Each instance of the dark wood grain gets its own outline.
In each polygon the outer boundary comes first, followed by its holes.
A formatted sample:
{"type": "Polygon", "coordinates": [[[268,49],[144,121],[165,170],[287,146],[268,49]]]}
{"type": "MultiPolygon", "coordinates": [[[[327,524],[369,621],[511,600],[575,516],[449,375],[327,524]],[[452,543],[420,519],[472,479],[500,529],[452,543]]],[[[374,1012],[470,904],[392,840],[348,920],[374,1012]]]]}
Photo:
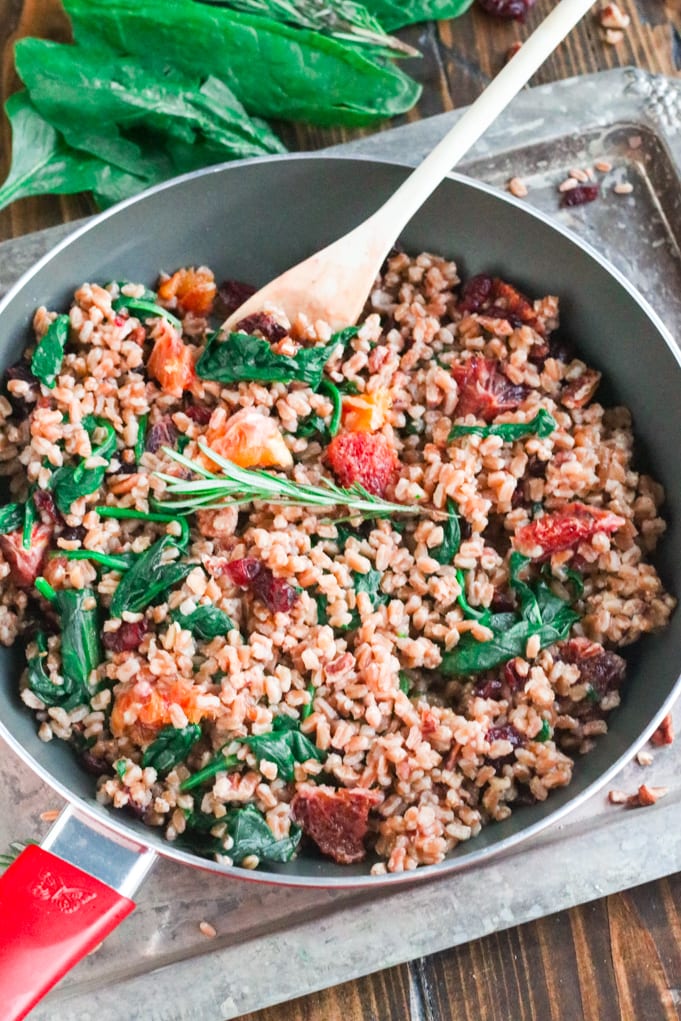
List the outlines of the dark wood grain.
{"type": "MultiPolygon", "coordinates": [[[[677,876],[510,930],[277,1007],[246,1016],[241,1021],[679,1021],[681,1017],[681,876],[677,876]]],[[[511,44],[524,38],[554,5],[554,0],[539,0],[524,24],[494,20],[475,6],[457,21],[414,26],[400,34],[423,53],[423,59],[406,62],[405,68],[423,85],[423,95],[417,107],[401,120],[411,121],[471,103],[502,65],[511,44]]],[[[621,43],[613,47],[604,42],[595,15],[587,16],[537,73],[532,85],[620,66],[635,65],[656,73],[678,75],[681,69],[681,0],[620,0],[633,22],[621,43]]],[[[0,0],[0,90],[3,101],[18,85],[12,62],[12,42],[25,34],[57,39],[68,39],[68,25],[58,0],[0,0]]],[[[0,240],[86,215],[94,208],[85,196],[27,198],[0,213],[0,240]]],[[[315,149],[359,136],[360,131],[314,129],[301,125],[276,125],[291,149],[315,149]]],[[[4,176],[9,162],[10,142],[8,125],[3,118],[0,133],[0,175],[4,176]]]]}

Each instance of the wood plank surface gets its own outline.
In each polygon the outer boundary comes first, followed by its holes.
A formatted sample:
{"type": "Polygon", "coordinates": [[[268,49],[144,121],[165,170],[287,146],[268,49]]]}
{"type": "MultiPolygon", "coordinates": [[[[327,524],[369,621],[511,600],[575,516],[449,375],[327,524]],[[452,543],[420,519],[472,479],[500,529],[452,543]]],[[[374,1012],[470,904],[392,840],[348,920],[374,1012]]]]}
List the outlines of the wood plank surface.
{"type": "MultiPolygon", "coordinates": [[[[243,1021],[673,1021],[681,1018],[681,875],[654,883],[488,937],[484,939],[289,1003],[243,1017],[243,1021]]],[[[524,38],[554,5],[553,0],[539,0],[524,24],[492,19],[476,6],[457,21],[413,26],[399,34],[423,53],[423,58],[403,65],[423,86],[422,100],[402,121],[426,117],[470,103],[502,65],[511,44],[524,38]]],[[[678,76],[681,69],[681,0],[622,0],[620,5],[633,20],[619,45],[607,46],[594,15],[587,16],[536,75],[532,85],[615,67],[634,65],[656,73],[678,76]]],[[[0,0],[0,89],[2,101],[19,86],[12,65],[12,41],[26,34],[56,39],[68,39],[68,25],[58,0],[0,0]]],[[[87,215],[94,207],[85,196],[27,198],[0,212],[0,240],[87,215]]],[[[313,149],[359,137],[363,132],[338,129],[321,130],[300,125],[276,125],[290,149],[313,149]]],[[[10,134],[4,118],[0,132],[0,178],[9,166],[10,134]]]]}

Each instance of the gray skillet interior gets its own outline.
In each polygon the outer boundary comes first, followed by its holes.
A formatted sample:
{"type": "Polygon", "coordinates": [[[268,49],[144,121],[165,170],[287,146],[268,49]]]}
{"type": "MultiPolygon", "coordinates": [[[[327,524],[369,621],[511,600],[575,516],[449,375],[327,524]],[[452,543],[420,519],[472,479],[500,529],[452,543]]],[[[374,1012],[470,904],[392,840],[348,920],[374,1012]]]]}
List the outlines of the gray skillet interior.
{"type": "MultiPolygon", "coordinates": [[[[171,271],[182,265],[210,265],[219,280],[231,277],[261,284],[357,224],[397,187],[408,171],[397,165],[366,160],[303,155],[240,163],[195,174],[159,188],[97,219],[45,258],[9,294],[0,308],[1,369],[15,361],[30,337],[29,323],[38,304],[61,309],[81,281],[140,280],[152,286],[159,270],[171,271]]],[[[609,391],[632,410],[639,445],[638,466],[666,484],[669,530],[656,559],[667,586],[675,593],[681,592],[681,502],[679,442],[681,438],[681,367],[654,318],[625,282],[573,237],[514,200],[468,179],[447,179],[400,237],[407,251],[429,250],[456,259],[465,275],[485,271],[508,278],[533,297],[553,292],[561,297],[562,333],[573,341],[584,358],[607,373],[609,391]]],[[[670,700],[681,666],[681,614],[676,613],[667,632],[644,640],[629,654],[630,671],[622,706],[610,718],[610,733],[589,756],[578,762],[571,786],[553,793],[545,803],[517,810],[508,821],[487,827],[475,841],[460,846],[444,864],[419,871],[420,877],[472,863],[513,844],[555,819],[615,772],[670,700]]],[[[93,779],[79,767],[67,746],[57,740],[45,745],[36,736],[35,721],[16,696],[19,659],[9,650],[0,651],[0,715],[7,738],[48,781],[109,825],[184,861],[205,866],[201,859],[178,851],[141,823],[95,804],[93,779]]],[[[368,865],[346,868],[305,856],[286,866],[247,876],[283,882],[352,885],[367,881],[368,865]]],[[[244,871],[209,865],[240,876],[244,871]]]]}

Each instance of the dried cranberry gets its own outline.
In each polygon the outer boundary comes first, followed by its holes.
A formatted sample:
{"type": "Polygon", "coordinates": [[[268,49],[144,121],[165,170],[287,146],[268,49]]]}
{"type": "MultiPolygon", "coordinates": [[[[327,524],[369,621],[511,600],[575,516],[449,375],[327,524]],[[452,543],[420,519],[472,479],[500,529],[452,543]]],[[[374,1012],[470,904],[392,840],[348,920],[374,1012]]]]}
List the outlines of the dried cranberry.
{"type": "Polygon", "coordinates": [[[512,693],[521,690],[524,686],[526,678],[523,678],[519,673],[516,667],[514,659],[506,663],[504,667],[504,680],[509,687],[512,693]]]}
{"type": "Polygon", "coordinates": [[[85,536],[87,531],[85,527],[81,525],[71,527],[67,527],[63,528],[60,534],[61,538],[67,541],[77,541],[82,542],[85,536]]]}
{"type": "Polygon", "coordinates": [[[560,644],[556,659],[579,666],[581,682],[588,685],[601,698],[611,691],[618,690],[624,679],[626,668],[626,662],[621,656],[603,649],[601,645],[583,637],[576,637],[560,644]]]}
{"type": "Polygon", "coordinates": [[[488,755],[486,761],[493,766],[499,767],[512,764],[516,761],[514,752],[516,748],[521,747],[524,743],[524,738],[516,729],[513,725],[509,724],[490,727],[486,735],[487,741],[491,744],[498,740],[502,740],[510,742],[513,750],[510,754],[494,758],[488,755]]]}
{"type": "Polygon", "coordinates": [[[515,608],[515,602],[510,592],[496,589],[493,596],[490,606],[493,613],[506,613],[513,612],[515,608]]]}
{"type": "Polygon", "coordinates": [[[298,596],[297,590],[284,579],[276,578],[270,569],[256,558],[248,557],[234,560],[225,565],[224,570],[234,583],[246,588],[251,588],[255,596],[265,603],[271,612],[284,612],[290,610],[294,604],[298,596]]]}
{"type": "Polygon", "coordinates": [[[204,405],[192,404],[185,408],[185,413],[189,419],[199,425],[206,425],[210,420],[213,409],[204,405]]]}
{"type": "Polygon", "coordinates": [[[52,493],[47,490],[45,490],[39,488],[34,491],[33,498],[34,503],[39,512],[48,518],[54,524],[63,523],[64,519],[56,506],[52,493]]]}
{"type": "Polygon", "coordinates": [[[170,416],[165,416],[152,426],[147,434],[145,446],[150,453],[156,453],[162,446],[174,446],[178,435],[177,430],[170,416]]]}
{"type": "Polygon", "coordinates": [[[235,331],[251,334],[257,331],[266,339],[271,343],[275,343],[279,341],[287,335],[287,331],[270,313],[255,313],[239,321],[235,327],[235,331]]]}
{"type": "Polygon", "coordinates": [[[102,639],[103,646],[112,652],[134,651],[138,649],[149,627],[145,619],[137,622],[123,622],[117,630],[104,632],[102,639]]]}
{"type": "Polygon", "coordinates": [[[283,579],[274,577],[269,568],[264,567],[257,576],[253,584],[253,590],[256,596],[262,600],[271,612],[287,612],[293,607],[298,596],[296,589],[283,579]]]}
{"type": "Polygon", "coordinates": [[[261,561],[253,557],[246,557],[230,561],[224,568],[224,571],[234,583],[243,587],[250,587],[264,566],[261,561]]]}
{"type": "Polygon", "coordinates": [[[130,462],[121,462],[116,470],[108,473],[111,475],[125,475],[134,474],[139,470],[136,462],[128,463],[130,462]]]}
{"type": "Polygon", "coordinates": [[[470,414],[490,422],[503,411],[515,410],[527,396],[527,387],[512,384],[501,370],[498,361],[475,355],[464,362],[453,363],[452,374],[458,385],[459,393],[456,414],[460,417],[470,414]]]}
{"type": "Polygon", "coordinates": [[[493,699],[497,700],[501,698],[503,685],[499,678],[494,678],[479,682],[474,686],[474,694],[485,699],[493,699]]]}
{"type": "Polygon", "coordinates": [[[38,384],[37,378],[33,373],[28,363],[22,360],[9,367],[5,372],[5,376],[6,380],[21,380],[33,384],[38,384]]]}
{"type": "Polygon", "coordinates": [[[552,359],[568,363],[574,358],[574,348],[572,344],[563,338],[551,337],[549,340],[549,355],[552,359]]]}
{"type": "Polygon", "coordinates": [[[599,188],[597,184],[582,184],[562,193],[560,207],[574,207],[589,203],[595,200],[599,194],[599,188]]]}
{"type": "Polygon", "coordinates": [[[256,292],[256,288],[249,284],[234,280],[227,280],[221,284],[218,290],[218,299],[221,313],[228,316],[235,312],[250,297],[256,292]]]}
{"type": "Polygon", "coordinates": [[[110,774],[111,768],[107,762],[103,759],[95,756],[88,750],[81,755],[81,763],[86,772],[92,775],[99,776],[110,774]]]}
{"type": "Polygon", "coordinates": [[[463,312],[480,312],[492,298],[493,284],[493,278],[484,274],[480,274],[470,278],[463,286],[461,296],[459,303],[459,309],[463,312]]]}
{"type": "Polygon", "coordinates": [[[514,19],[520,21],[524,21],[528,11],[534,6],[535,0],[478,0],[479,5],[488,13],[496,17],[507,19],[514,19]]]}
{"type": "Polygon", "coordinates": [[[546,473],[547,462],[542,460],[535,455],[531,455],[528,461],[525,474],[530,478],[544,478],[546,473]]]}
{"type": "Polygon", "coordinates": [[[373,495],[383,496],[399,465],[394,449],[382,433],[350,432],[337,434],[333,439],[326,450],[326,458],[339,484],[345,488],[357,483],[373,495]]]}

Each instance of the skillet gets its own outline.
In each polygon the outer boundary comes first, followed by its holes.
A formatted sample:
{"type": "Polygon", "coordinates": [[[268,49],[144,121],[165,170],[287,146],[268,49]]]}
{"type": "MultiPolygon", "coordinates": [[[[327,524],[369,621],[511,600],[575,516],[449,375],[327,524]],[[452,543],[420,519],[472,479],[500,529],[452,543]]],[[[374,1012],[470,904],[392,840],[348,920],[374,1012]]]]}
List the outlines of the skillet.
{"type": "MultiPolygon", "coordinates": [[[[406,874],[369,876],[370,862],[348,867],[310,856],[252,871],[207,861],[172,845],[141,823],[94,801],[94,779],[83,771],[64,742],[41,743],[33,717],[18,699],[19,656],[11,650],[0,650],[0,733],[32,769],[70,802],[41,849],[25,851],[0,884],[0,939],[11,950],[0,964],[0,988],[17,1002],[7,1020],[22,1017],[38,997],[133,908],[130,895],[158,853],[192,866],[258,881],[329,887],[356,887],[427,879],[475,864],[518,843],[557,820],[607,782],[642,745],[665,715],[679,686],[681,663],[681,616],[677,612],[665,632],[643,639],[627,655],[630,664],[622,704],[609,718],[609,734],[577,765],[571,785],[553,793],[545,803],[517,809],[508,820],[486,827],[478,837],[456,849],[444,862],[406,874]],[[59,908],[60,888],[84,891],[76,910],[59,908]],[[40,953],[27,934],[30,927],[41,942],[40,953]]],[[[210,265],[218,280],[233,277],[260,285],[358,224],[393,192],[409,171],[400,165],[366,159],[302,154],[248,161],[211,168],[165,183],[100,215],[68,238],[24,276],[0,304],[0,370],[15,362],[29,339],[30,322],[36,306],[66,307],[75,288],[84,280],[134,279],[152,285],[159,272],[185,265],[210,265]]],[[[466,276],[485,271],[509,280],[531,296],[553,293],[560,295],[562,329],[588,363],[605,372],[606,396],[631,408],[639,446],[638,465],[665,484],[668,531],[656,557],[666,588],[681,593],[681,453],[681,355],[661,321],[619,272],[568,231],[509,196],[455,174],[444,180],[405,230],[400,240],[408,252],[428,250],[455,259],[466,276]]]]}

